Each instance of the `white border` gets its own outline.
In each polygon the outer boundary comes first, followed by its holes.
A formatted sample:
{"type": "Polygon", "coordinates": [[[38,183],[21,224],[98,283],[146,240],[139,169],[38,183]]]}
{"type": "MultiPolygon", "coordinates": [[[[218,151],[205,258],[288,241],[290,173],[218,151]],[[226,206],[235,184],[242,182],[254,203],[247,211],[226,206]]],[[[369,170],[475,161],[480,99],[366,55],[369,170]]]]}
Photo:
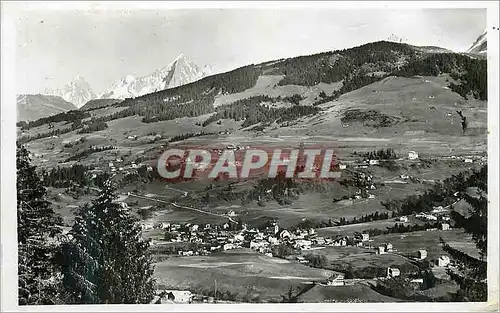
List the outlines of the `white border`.
{"type": "Polygon", "coordinates": [[[498,211],[498,165],[499,149],[498,145],[499,133],[498,121],[499,113],[498,31],[493,31],[493,27],[500,27],[498,14],[499,6],[497,1],[432,1],[383,2],[377,1],[343,2],[248,2],[201,1],[185,2],[138,2],[105,2],[49,1],[12,2],[2,1],[1,36],[2,51],[1,56],[1,196],[1,281],[2,291],[0,301],[3,311],[92,311],[96,310],[109,312],[156,311],[200,312],[229,312],[240,311],[244,312],[267,311],[283,312],[298,311],[310,312],[345,311],[361,312],[370,311],[406,312],[421,311],[498,311],[499,288],[498,211]],[[288,8],[375,9],[458,8],[487,8],[488,49],[488,129],[489,199],[490,203],[488,225],[488,271],[489,299],[488,303],[401,303],[325,304],[321,303],[287,304],[234,304],[146,305],[121,305],[39,306],[17,307],[17,247],[15,183],[15,142],[16,138],[15,123],[16,119],[15,78],[15,28],[12,17],[21,10],[74,10],[91,11],[98,10],[183,9],[203,8],[264,8],[268,9],[288,8]],[[8,7],[9,15],[4,12],[8,7]]]}

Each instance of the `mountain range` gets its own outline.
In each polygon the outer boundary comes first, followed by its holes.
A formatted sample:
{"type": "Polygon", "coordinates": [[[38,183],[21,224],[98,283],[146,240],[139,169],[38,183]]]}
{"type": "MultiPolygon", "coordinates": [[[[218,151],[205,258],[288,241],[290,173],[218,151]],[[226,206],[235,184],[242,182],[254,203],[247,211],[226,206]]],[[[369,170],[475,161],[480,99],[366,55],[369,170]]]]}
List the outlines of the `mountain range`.
{"type": "Polygon", "coordinates": [[[125,77],[113,84],[111,88],[103,92],[99,98],[105,98],[122,99],[140,96],[162,90],[175,87],[193,82],[211,74],[210,70],[207,66],[203,71],[199,66],[181,53],[178,57],[165,67],[159,69],[148,75],[137,78],[131,75],[125,77]]]}
{"type": "Polygon", "coordinates": [[[471,46],[467,51],[467,53],[484,54],[488,53],[487,52],[487,30],[485,30],[477,39],[471,46]]]}
{"type": "MultiPolygon", "coordinates": [[[[140,97],[167,89],[174,89],[214,74],[214,70],[209,65],[202,68],[183,54],[181,54],[167,65],[154,71],[148,75],[137,77],[128,75],[113,83],[110,88],[99,94],[95,93],[88,82],[83,77],[78,76],[62,88],[54,90],[45,90],[45,94],[59,97],[51,97],[40,95],[24,95],[26,98],[18,98],[18,120],[31,120],[76,108],[80,108],[91,100],[96,100],[84,109],[88,109],[105,106],[129,98],[140,97]],[[98,101],[102,99],[112,99],[112,101],[98,101]],[[71,107],[67,102],[75,104],[71,107]],[[29,104],[19,104],[20,101],[29,104]],[[38,117],[36,111],[40,111],[38,117]]],[[[487,48],[487,33],[485,30],[465,53],[476,55],[485,55],[487,48]]],[[[452,51],[438,47],[420,47],[412,46],[414,50],[426,53],[451,53],[452,51]]],[[[281,84],[291,79],[294,75],[287,75],[281,84]]],[[[304,73],[297,73],[297,77],[304,76],[308,72],[306,68],[304,73]]]]}
{"type": "Polygon", "coordinates": [[[43,94],[58,96],[69,102],[70,102],[79,107],[83,106],[86,102],[97,97],[93,91],[89,83],[81,76],[77,75],[73,80],[60,89],[46,89],[43,94]]]}
{"type": "Polygon", "coordinates": [[[44,117],[46,117],[71,110],[77,110],[77,107],[71,103],[58,96],[37,94],[26,94],[17,96],[17,121],[32,121],[44,117]]]}
{"type": "Polygon", "coordinates": [[[135,97],[193,82],[213,73],[213,68],[207,65],[202,69],[195,63],[183,54],[180,54],[177,58],[167,65],[147,75],[139,77],[128,75],[113,83],[110,88],[99,94],[95,93],[88,82],[83,77],[78,76],[69,83],[60,89],[46,89],[43,94],[60,96],[65,100],[74,104],[78,107],[82,107],[87,102],[94,99],[122,99],[135,97]]]}

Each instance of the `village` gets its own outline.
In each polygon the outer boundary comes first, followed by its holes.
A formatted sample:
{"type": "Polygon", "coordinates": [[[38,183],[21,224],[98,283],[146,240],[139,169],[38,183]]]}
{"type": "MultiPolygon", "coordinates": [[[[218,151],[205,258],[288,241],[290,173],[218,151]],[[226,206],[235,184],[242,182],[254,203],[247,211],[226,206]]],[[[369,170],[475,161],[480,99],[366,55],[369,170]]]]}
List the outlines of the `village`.
{"type": "MultiPolygon", "coordinates": [[[[182,243],[190,248],[180,248],[171,252],[178,256],[189,257],[207,255],[238,249],[248,248],[265,256],[282,258],[308,266],[313,266],[307,257],[312,251],[324,249],[326,247],[339,247],[340,249],[350,247],[359,247],[365,249],[370,253],[381,255],[394,254],[419,262],[427,259],[428,255],[427,250],[422,248],[409,255],[400,253],[390,242],[380,245],[374,245],[369,233],[358,233],[352,236],[343,236],[329,237],[319,236],[314,228],[289,230],[281,228],[276,221],[263,229],[250,228],[245,223],[238,229],[228,223],[221,225],[213,225],[209,224],[201,225],[188,223],[184,224],[160,222],[152,227],[148,225],[143,227],[146,232],[152,228],[160,229],[166,233],[165,240],[153,240],[152,246],[163,246],[182,243]],[[289,248],[288,252],[279,248],[285,246],[289,248]]],[[[341,286],[372,282],[397,277],[401,275],[400,269],[393,266],[386,266],[386,275],[369,279],[353,278],[347,279],[345,273],[335,273],[325,280],[312,283],[328,287],[341,286]]],[[[159,290],[158,295],[152,303],[183,303],[206,302],[212,303],[217,300],[211,297],[196,295],[186,290],[159,290]]],[[[439,271],[455,266],[447,255],[442,255],[437,260],[433,260],[434,265],[439,271]]],[[[441,223],[439,230],[444,231],[452,229],[448,223],[441,223]]],[[[414,216],[422,220],[429,220],[429,216],[434,216],[429,214],[414,216]]],[[[423,278],[413,278],[410,283],[423,284],[423,278]]],[[[395,220],[402,222],[408,222],[408,217],[404,216],[395,220]]],[[[441,216],[440,220],[446,220],[448,216],[441,216]]],[[[437,231],[437,227],[426,231],[437,231]]]]}

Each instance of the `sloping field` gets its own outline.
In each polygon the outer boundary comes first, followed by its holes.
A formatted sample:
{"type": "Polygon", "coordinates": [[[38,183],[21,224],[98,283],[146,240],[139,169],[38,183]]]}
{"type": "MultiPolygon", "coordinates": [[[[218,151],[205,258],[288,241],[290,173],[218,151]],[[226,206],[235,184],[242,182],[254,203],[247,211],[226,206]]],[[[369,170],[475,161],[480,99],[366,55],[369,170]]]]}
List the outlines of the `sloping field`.
{"type": "Polygon", "coordinates": [[[348,302],[346,303],[355,302],[397,302],[402,301],[397,299],[382,295],[373,290],[369,287],[363,284],[358,284],[354,285],[338,286],[333,287],[327,286],[316,286],[301,297],[304,302],[327,302],[331,303],[338,302],[348,302]]]}
{"type": "Polygon", "coordinates": [[[298,94],[305,98],[300,104],[312,104],[322,90],[327,94],[330,94],[341,87],[343,83],[335,83],[329,84],[321,83],[311,87],[291,85],[278,86],[279,81],[283,79],[283,75],[263,75],[258,78],[255,86],[242,92],[226,95],[220,95],[215,99],[214,106],[226,105],[235,102],[235,101],[259,95],[264,95],[272,97],[289,97],[298,94]]]}
{"type": "MultiPolygon", "coordinates": [[[[321,106],[326,110],[315,117],[304,118],[293,126],[266,131],[267,135],[271,136],[276,133],[283,135],[292,135],[303,134],[313,136],[329,136],[334,140],[345,137],[355,137],[390,138],[390,143],[370,142],[364,144],[379,146],[396,146],[400,145],[417,150],[443,154],[454,153],[463,150],[485,150],[487,121],[486,102],[473,100],[465,100],[459,95],[446,88],[448,76],[443,76],[437,77],[423,77],[413,78],[391,77],[343,95],[336,101],[328,102],[321,106]],[[368,121],[354,121],[342,123],[341,119],[345,112],[354,109],[358,109],[362,111],[375,110],[386,116],[394,117],[399,121],[391,126],[377,128],[363,125],[368,121]],[[462,110],[469,123],[469,129],[466,136],[462,136],[460,120],[456,110],[462,110]]],[[[355,142],[360,140],[351,140],[355,142]]]]}
{"type": "Polygon", "coordinates": [[[445,231],[421,231],[404,234],[393,234],[378,236],[373,238],[373,245],[381,245],[385,243],[391,243],[398,252],[403,254],[410,253],[415,253],[420,249],[426,249],[428,254],[428,259],[436,259],[440,256],[446,254],[441,247],[439,239],[441,237],[449,244],[453,247],[459,249],[472,256],[479,257],[478,252],[473,241],[471,239],[470,235],[465,234],[463,230],[457,229],[445,231]]]}
{"type": "Polygon", "coordinates": [[[171,286],[180,289],[186,288],[188,289],[205,288],[209,289],[214,286],[215,279],[219,290],[228,290],[239,293],[244,294],[250,289],[259,294],[262,300],[274,299],[281,300],[281,294],[285,293],[290,286],[296,286],[305,281],[313,280],[321,280],[329,277],[332,272],[325,270],[311,268],[294,262],[257,254],[246,249],[241,249],[230,252],[214,254],[210,256],[184,257],[174,257],[156,264],[155,276],[159,285],[171,286]]]}

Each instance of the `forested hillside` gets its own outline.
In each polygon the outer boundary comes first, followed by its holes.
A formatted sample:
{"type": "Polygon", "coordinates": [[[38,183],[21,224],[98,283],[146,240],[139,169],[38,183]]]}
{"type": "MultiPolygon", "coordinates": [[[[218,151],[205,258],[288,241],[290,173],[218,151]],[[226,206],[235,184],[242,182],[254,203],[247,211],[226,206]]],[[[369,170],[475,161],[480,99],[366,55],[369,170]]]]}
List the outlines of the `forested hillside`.
{"type": "MultiPolygon", "coordinates": [[[[329,95],[320,94],[321,98],[311,104],[316,105],[337,99],[340,95],[360,88],[392,75],[406,77],[419,76],[435,76],[445,73],[450,74],[454,81],[449,83],[449,88],[464,97],[472,97],[482,100],[487,100],[487,92],[486,88],[487,72],[486,60],[455,53],[430,53],[423,49],[405,44],[382,41],[347,49],[286,59],[238,68],[232,71],[207,77],[192,83],[134,98],[128,98],[121,102],[89,103],[89,109],[109,105],[128,108],[113,114],[92,119],[88,125],[100,125],[111,120],[136,115],[142,116],[142,122],[148,123],[184,117],[193,117],[216,112],[204,125],[222,118],[232,118],[238,120],[245,120],[244,126],[249,126],[260,122],[283,121],[318,112],[317,108],[273,108],[261,107],[262,103],[267,101],[276,102],[278,99],[255,98],[239,100],[226,107],[214,108],[214,101],[218,96],[242,92],[254,86],[260,75],[282,75],[283,79],[277,84],[281,86],[288,85],[312,86],[322,83],[342,82],[342,87],[329,95]]],[[[73,122],[75,115],[71,112],[71,116],[61,115],[47,119],[43,119],[30,123],[29,127],[63,119],[73,122]]],[[[295,99],[280,99],[299,107],[300,95],[295,99]]],[[[43,137],[51,135],[47,133],[37,135],[43,137]]]]}

